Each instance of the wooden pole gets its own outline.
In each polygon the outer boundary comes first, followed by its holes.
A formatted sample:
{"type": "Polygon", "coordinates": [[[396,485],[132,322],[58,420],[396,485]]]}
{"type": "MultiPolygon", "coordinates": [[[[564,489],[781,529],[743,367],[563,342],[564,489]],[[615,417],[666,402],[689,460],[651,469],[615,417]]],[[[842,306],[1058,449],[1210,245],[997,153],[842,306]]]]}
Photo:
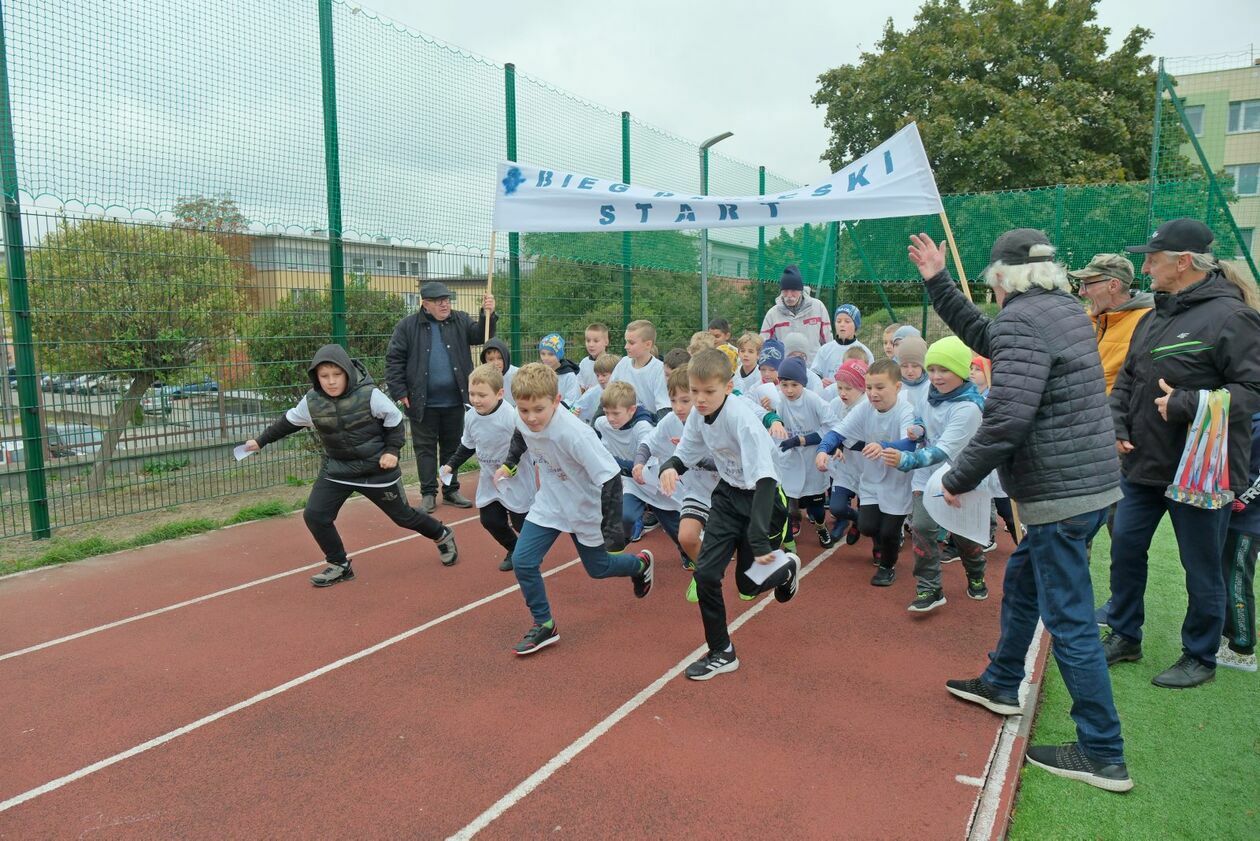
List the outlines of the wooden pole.
{"type": "MultiPolygon", "coordinates": [[[[489,260],[487,273],[486,290],[485,295],[493,295],[492,287],[494,274],[495,256],[495,247],[496,231],[492,230],[490,235],[489,248],[489,260]]],[[[482,313],[484,320],[484,342],[488,342],[490,338],[491,320],[490,314],[485,312],[484,308],[482,313]]]]}
{"type": "Polygon", "coordinates": [[[949,221],[943,209],[939,215],[944,228],[948,245],[953,257],[955,265],[963,291],[968,301],[974,302],[965,272],[949,221]]]}

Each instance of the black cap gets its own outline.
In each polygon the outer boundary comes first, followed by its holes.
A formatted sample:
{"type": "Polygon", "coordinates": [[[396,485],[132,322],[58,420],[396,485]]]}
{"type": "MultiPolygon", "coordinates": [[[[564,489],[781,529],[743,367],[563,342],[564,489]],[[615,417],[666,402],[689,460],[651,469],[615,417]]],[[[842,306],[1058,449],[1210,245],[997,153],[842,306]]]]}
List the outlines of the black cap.
{"type": "Polygon", "coordinates": [[[1210,253],[1210,246],[1214,239],[1214,235],[1208,226],[1194,218],[1179,218],[1166,222],[1157,228],[1154,234],[1145,245],[1126,246],[1125,251],[1133,253],[1148,253],[1160,251],[1210,253]]]}
{"type": "Polygon", "coordinates": [[[780,287],[781,291],[803,291],[804,287],[802,278],[799,269],[795,264],[784,267],[780,282],[780,287]]]}
{"type": "Polygon", "coordinates": [[[431,281],[424,284],[421,288],[421,296],[422,300],[432,300],[452,297],[451,291],[444,283],[437,281],[431,281]]]}
{"type": "Polygon", "coordinates": [[[1006,265],[1021,265],[1040,262],[1049,262],[1054,258],[1050,255],[1031,257],[1029,251],[1033,245],[1052,245],[1045,234],[1038,230],[1029,228],[1012,229],[998,237],[991,250],[990,263],[1001,262],[1006,265]]]}

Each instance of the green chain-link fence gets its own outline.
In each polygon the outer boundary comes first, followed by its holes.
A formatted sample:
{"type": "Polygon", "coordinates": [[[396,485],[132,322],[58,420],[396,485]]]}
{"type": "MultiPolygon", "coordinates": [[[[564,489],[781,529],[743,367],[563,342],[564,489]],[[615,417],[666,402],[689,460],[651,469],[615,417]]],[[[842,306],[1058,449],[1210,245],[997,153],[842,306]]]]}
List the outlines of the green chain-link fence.
{"type": "MultiPolygon", "coordinates": [[[[12,0],[3,4],[4,65],[0,95],[0,164],[5,202],[6,273],[0,355],[11,371],[0,391],[0,536],[46,536],[55,528],[310,478],[318,459],[310,441],[298,436],[238,464],[230,451],[302,395],[311,352],[329,339],[343,340],[380,380],[384,347],[395,321],[417,307],[421,282],[440,278],[454,289],[458,308],[475,313],[486,285],[494,165],[505,157],[677,190],[701,189],[698,145],[634,118],[581,100],[539,79],[459,50],[345,2],[212,0],[190,6],[147,0],[12,0]]],[[[585,324],[602,320],[617,337],[627,319],[655,320],[663,350],[682,343],[700,325],[700,240],[688,232],[653,233],[501,236],[493,267],[501,333],[525,360],[542,334],[558,330],[579,350],[585,324]]],[[[795,263],[825,303],[856,302],[868,313],[862,332],[869,345],[894,316],[940,336],[904,255],[909,230],[941,234],[935,218],[711,232],[709,314],[730,319],[737,331],[758,328],[784,264],[795,263]]],[[[1073,264],[1145,237],[1154,222],[1182,214],[1209,219],[1225,243],[1228,215],[1179,127],[1188,120],[1164,97],[1153,184],[1081,185],[945,198],[970,277],[978,276],[993,237],[1012,224],[1044,227],[1073,264]]],[[[708,192],[721,195],[780,191],[797,182],[709,151],[708,192]]],[[[1241,190],[1256,178],[1230,170],[1241,190]]],[[[1251,126],[1248,105],[1238,125],[1251,126]]]]}

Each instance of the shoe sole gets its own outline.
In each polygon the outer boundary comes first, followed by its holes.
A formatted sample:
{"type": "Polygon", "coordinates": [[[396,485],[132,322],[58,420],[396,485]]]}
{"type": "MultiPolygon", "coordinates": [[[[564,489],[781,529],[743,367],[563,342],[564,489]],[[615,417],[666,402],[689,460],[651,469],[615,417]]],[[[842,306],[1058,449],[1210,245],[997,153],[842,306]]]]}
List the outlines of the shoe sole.
{"type": "Polygon", "coordinates": [[[474,507],[474,505],[470,500],[463,503],[454,502],[448,499],[443,499],[443,504],[449,506],[462,509],[468,509],[474,507]]]}
{"type": "Polygon", "coordinates": [[[498,568],[500,571],[504,572],[513,571],[514,567],[512,563],[508,562],[509,563],[501,563],[498,568]]]}
{"type": "Polygon", "coordinates": [[[1107,661],[1108,667],[1125,662],[1141,662],[1143,655],[1139,653],[1135,655],[1121,655],[1107,661]]]}
{"type": "Polygon", "coordinates": [[[1190,684],[1171,684],[1159,682],[1157,676],[1151,680],[1152,685],[1162,688],[1173,689],[1190,689],[1210,683],[1215,680],[1216,676],[1214,672],[1212,675],[1198,682],[1190,684]]]}
{"type": "Polygon", "coordinates": [[[1257,663],[1235,664],[1228,663],[1218,658],[1217,663],[1217,668],[1225,668],[1237,671],[1252,673],[1256,673],[1258,670],[1257,663]]]}
{"type": "Polygon", "coordinates": [[[780,597],[779,592],[779,587],[775,587],[775,599],[780,603],[786,603],[792,600],[796,595],[799,589],[799,579],[801,567],[801,562],[799,556],[789,553],[793,560],[788,563],[793,564],[793,577],[789,583],[791,587],[785,596],[780,597]]]}
{"type": "Polygon", "coordinates": [[[311,578],[311,582],[314,587],[321,588],[329,587],[341,582],[354,580],[355,577],[353,573],[349,573],[328,581],[318,582],[311,578]]]}
{"type": "Polygon", "coordinates": [[[542,649],[560,640],[558,633],[557,633],[542,642],[532,648],[522,651],[514,648],[513,651],[517,656],[527,656],[536,653],[542,649]]]}
{"type": "Polygon", "coordinates": [[[1110,780],[1100,777],[1093,773],[1074,771],[1049,765],[1039,762],[1030,756],[1025,756],[1029,764],[1040,768],[1054,775],[1083,782],[1095,787],[1112,792],[1122,793],[1130,791],[1133,787],[1133,780],[1110,780]]]}
{"type": "Polygon", "coordinates": [[[1022,707],[1014,706],[1007,704],[1000,704],[982,696],[952,687],[946,686],[948,692],[958,698],[977,704],[997,714],[1006,716],[1022,714],[1022,707]]]}
{"type": "Polygon", "coordinates": [[[987,600],[989,597],[989,592],[986,590],[977,594],[969,589],[968,588],[967,595],[970,599],[980,601],[987,600]]]}
{"type": "Polygon", "coordinates": [[[739,661],[737,659],[717,669],[711,669],[700,675],[695,675],[687,674],[686,677],[691,680],[698,681],[706,681],[720,674],[736,671],[739,667],[739,661]]]}
{"type": "Polygon", "coordinates": [[[907,612],[918,613],[928,613],[946,604],[948,599],[942,596],[928,605],[921,607],[916,607],[913,603],[907,607],[907,612]]]}
{"type": "Polygon", "coordinates": [[[895,582],[896,578],[895,574],[886,580],[877,581],[874,579],[871,580],[871,586],[882,587],[886,587],[890,586],[895,582]]]}

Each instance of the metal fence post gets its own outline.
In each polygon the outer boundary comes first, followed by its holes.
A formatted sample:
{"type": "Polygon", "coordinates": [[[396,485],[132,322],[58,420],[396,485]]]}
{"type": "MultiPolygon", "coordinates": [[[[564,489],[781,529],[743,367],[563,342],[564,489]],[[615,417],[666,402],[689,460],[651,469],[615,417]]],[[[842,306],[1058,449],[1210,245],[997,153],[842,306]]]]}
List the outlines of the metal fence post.
{"type": "Polygon", "coordinates": [[[864,249],[853,225],[847,221],[843,223],[847,229],[861,262],[870,276],[870,282],[874,283],[884,306],[892,321],[898,321],[898,316],[880,281],[874,267],[864,249]]]}
{"type": "MultiPolygon", "coordinates": [[[[44,443],[39,414],[40,393],[37,386],[32,322],[25,257],[7,61],[7,46],[4,29],[3,4],[0,4],[0,179],[3,188],[5,252],[9,291],[9,309],[13,324],[13,341],[17,373],[28,507],[33,539],[51,538],[51,532],[44,463],[44,443]]],[[[0,388],[8,389],[7,372],[0,388]]]]}
{"type": "MultiPolygon", "coordinates": [[[[510,312],[509,325],[512,356],[521,359],[521,299],[520,276],[520,240],[518,232],[509,232],[509,308],[510,312]]],[[[517,144],[515,66],[508,62],[504,68],[505,82],[506,155],[509,161],[517,162],[517,144]]]]}
{"type": "Polygon", "coordinates": [[[1053,240],[1055,246],[1061,248],[1064,242],[1063,235],[1063,229],[1065,222],[1065,185],[1059,183],[1055,188],[1055,236],[1053,240]]]}
{"type": "MultiPolygon", "coordinates": [[[[632,250],[631,235],[628,231],[622,233],[622,266],[621,270],[622,286],[622,303],[623,331],[632,320],[631,308],[632,298],[632,283],[631,270],[632,250]]],[[[622,166],[621,181],[625,184],[631,184],[630,115],[628,111],[622,111],[621,118],[622,138],[621,142],[622,166]]]]}
{"type": "MultiPolygon", "coordinates": [[[[765,263],[765,226],[758,228],[757,264],[756,281],[756,301],[758,314],[763,315],[766,309],[764,299],[765,263]]],[[[765,196],[765,165],[758,167],[758,195],[765,196]]]]}
{"type": "Polygon", "coordinates": [[[331,331],[333,342],[347,347],[344,273],[343,232],[339,162],[339,136],[337,114],[336,77],[333,37],[332,0],[318,0],[325,161],[327,193],[331,300],[331,331]]]}
{"type": "Polygon", "coordinates": [[[1156,80],[1152,140],[1148,181],[1148,196],[1147,223],[1145,235],[1149,236],[1153,232],[1155,225],[1155,202],[1159,165],[1162,128],[1162,108],[1164,77],[1164,60],[1161,56],[1159,60],[1156,80]]]}

